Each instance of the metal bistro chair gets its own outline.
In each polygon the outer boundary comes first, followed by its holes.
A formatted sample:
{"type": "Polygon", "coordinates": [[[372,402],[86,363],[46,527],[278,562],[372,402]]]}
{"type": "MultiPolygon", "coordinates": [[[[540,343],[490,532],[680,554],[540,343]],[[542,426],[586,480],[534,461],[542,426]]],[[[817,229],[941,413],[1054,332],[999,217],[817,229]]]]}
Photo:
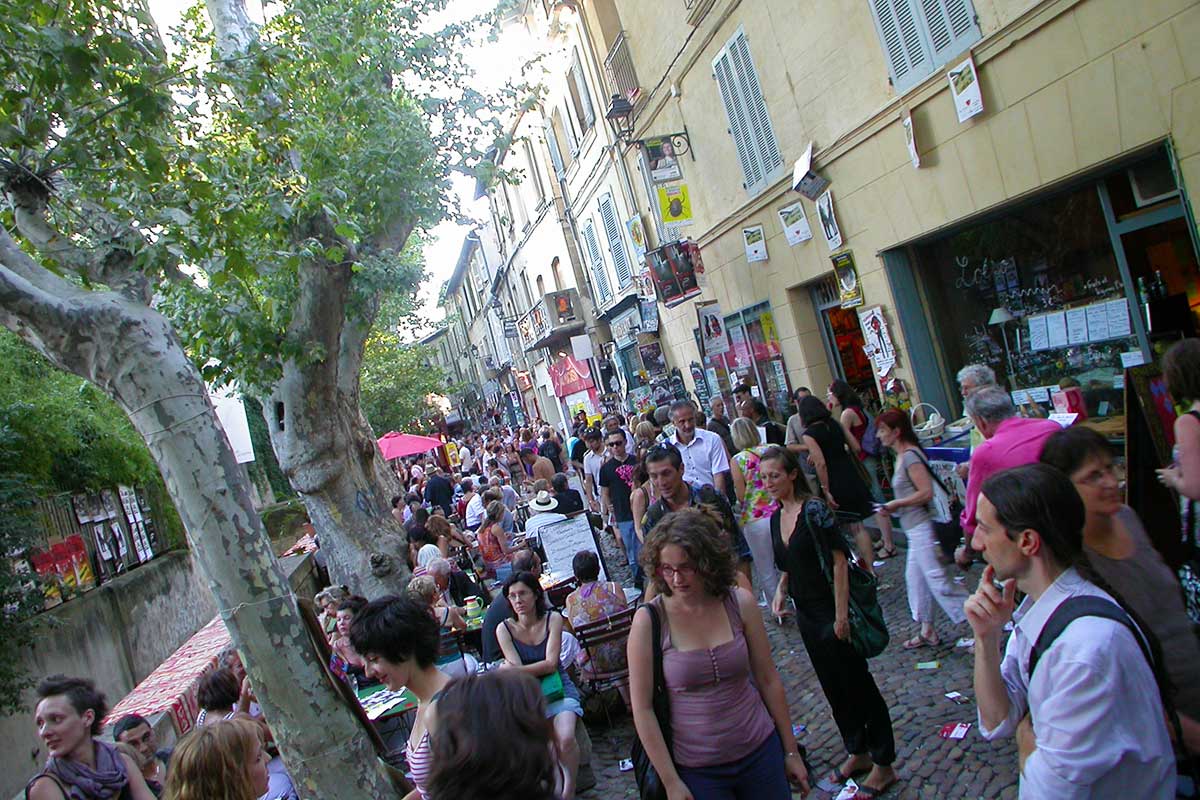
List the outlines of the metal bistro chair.
{"type": "MultiPolygon", "coordinates": [[[[587,668],[596,663],[596,654],[604,644],[618,644],[623,650],[629,635],[633,618],[638,607],[631,607],[609,615],[599,620],[576,627],[574,633],[580,645],[588,655],[587,668]]],[[[579,674],[585,698],[598,696],[604,692],[618,687],[628,687],[629,671],[627,665],[619,669],[600,672],[580,667],[579,674]]],[[[604,707],[606,718],[611,726],[611,718],[607,703],[604,707]]]]}

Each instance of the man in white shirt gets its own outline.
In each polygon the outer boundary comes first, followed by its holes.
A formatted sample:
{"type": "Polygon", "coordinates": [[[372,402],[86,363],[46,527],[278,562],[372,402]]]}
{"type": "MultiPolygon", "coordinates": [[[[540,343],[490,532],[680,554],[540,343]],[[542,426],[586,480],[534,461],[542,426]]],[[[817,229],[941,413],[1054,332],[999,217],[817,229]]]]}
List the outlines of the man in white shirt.
{"type": "Polygon", "coordinates": [[[668,439],[679,451],[683,461],[685,481],[695,486],[711,485],[723,494],[726,490],[726,474],[731,469],[725,447],[719,435],[696,427],[696,408],[690,400],[681,400],[673,403],[670,408],[671,419],[676,429],[668,439]]]}
{"type": "Polygon", "coordinates": [[[526,541],[533,541],[538,537],[540,528],[546,525],[567,520],[566,516],[557,512],[558,502],[550,491],[540,491],[529,504],[530,516],[525,524],[526,541]]]}
{"type": "Polygon", "coordinates": [[[461,461],[461,470],[464,475],[472,472],[475,467],[475,457],[465,441],[459,446],[459,454],[461,461]]]}
{"type": "Polygon", "coordinates": [[[604,437],[598,429],[590,428],[582,434],[587,448],[583,462],[585,492],[592,512],[600,512],[599,495],[600,485],[599,481],[600,471],[606,458],[604,443],[604,437]]]}
{"type": "Polygon", "coordinates": [[[486,505],[481,492],[477,489],[468,502],[465,511],[465,524],[468,529],[473,531],[478,529],[484,518],[486,513],[486,505]]]}
{"type": "MultiPolygon", "coordinates": [[[[976,592],[967,601],[964,608],[975,635],[975,686],[980,734],[987,740],[1016,735],[1019,754],[1020,798],[1098,798],[1174,798],[1175,762],[1156,679],[1141,646],[1150,640],[1136,636],[1124,622],[1100,616],[1075,616],[1047,648],[1044,638],[1031,678],[1031,654],[1059,607],[1083,597],[1114,601],[1113,597],[1079,573],[1085,508],[1069,479],[1051,466],[1035,464],[999,472],[985,481],[980,494],[972,543],[988,563],[976,592]],[[1004,625],[1011,618],[1015,625],[1001,659],[1000,640],[1004,625]],[[1014,613],[1014,600],[1017,588],[1028,595],[1014,613]]],[[[1113,603],[1118,618],[1128,620],[1113,603]]]]}

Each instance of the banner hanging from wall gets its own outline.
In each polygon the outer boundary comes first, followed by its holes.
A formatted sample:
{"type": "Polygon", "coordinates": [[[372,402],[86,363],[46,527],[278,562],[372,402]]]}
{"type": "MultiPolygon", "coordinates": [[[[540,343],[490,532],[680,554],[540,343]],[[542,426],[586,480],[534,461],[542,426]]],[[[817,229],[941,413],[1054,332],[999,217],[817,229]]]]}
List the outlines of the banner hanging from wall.
{"type": "Polygon", "coordinates": [[[842,308],[852,308],[862,305],[864,300],[852,252],[847,251],[830,256],[837,279],[842,308]]]}

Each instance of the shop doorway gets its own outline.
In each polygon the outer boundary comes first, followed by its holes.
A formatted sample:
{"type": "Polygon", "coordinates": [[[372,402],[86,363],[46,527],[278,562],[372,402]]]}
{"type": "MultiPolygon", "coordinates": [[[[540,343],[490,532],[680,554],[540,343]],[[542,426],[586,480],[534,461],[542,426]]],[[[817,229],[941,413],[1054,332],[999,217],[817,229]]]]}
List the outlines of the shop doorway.
{"type": "MultiPolygon", "coordinates": [[[[876,409],[880,407],[880,400],[871,364],[864,351],[866,342],[861,330],[856,310],[842,308],[839,289],[835,275],[831,274],[810,287],[811,298],[816,312],[828,363],[834,378],[846,381],[855,391],[867,406],[876,409]]],[[[823,396],[824,387],[813,387],[818,396],[823,396]]]]}

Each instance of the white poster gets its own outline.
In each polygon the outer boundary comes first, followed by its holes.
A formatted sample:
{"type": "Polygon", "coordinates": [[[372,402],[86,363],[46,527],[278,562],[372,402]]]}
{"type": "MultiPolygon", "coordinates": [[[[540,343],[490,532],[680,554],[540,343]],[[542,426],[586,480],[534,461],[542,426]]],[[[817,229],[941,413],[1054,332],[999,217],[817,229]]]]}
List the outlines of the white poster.
{"type": "Polygon", "coordinates": [[[811,239],[813,235],[801,202],[797,202],[791,205],[778,209],[778,215],[787,240],[790,246],[795,246],[811,239]]]}
{"type": "Polygon", "coordinates": [[[882,378],[889,374],[896,362],[896,354],[885,317],[880,306],[860,309],[858,313],[860,324],[865,341],[864,352],[873,364],[877,375],[882,378]]]}
{"type": "Polygon", "coordinates": [[[768,257],[764,229],[762,225],[743,228],[743,235],[747,260],[752,263],[766,261],[768,257]]]}
{"type": "Polygon", "coordinates": [[[947,74],[959,123],[962,123],[983,112],[983,103],[978,75],[972,57],[968,56],[966,60],[951,69],[947,74]]]}
{"type": "Polygon", "coordinates": [[[1073,345],[1086,343],[1088,339],[1087,316],[1087,311],[1085,307],[1066,310],[1066,320],[1068,335],[1068,344],[1073,345]]]}
{"type": "Polygon", "coordinates": [[[902,118],[902,125],[905,140],[911,163],[914,168],[920,168],[920,156],[916,141],[912,118],[910,113],[905,112],[902,118]]]}
{"type": "Polygon", "coordinates": [[[701,334],[705,357],[709,357],[726,353],[730,348],[729,339],[725,331],[723,317],[719,304],[709,304],[698,309],[701,334]]]}
{"type": "Polygon", "coordinates": [[[1045,315],[1048,332],[1048,349],[1054,349],[1066,347],[1068,342],[1066,318],[1065,313],[1060,311],[1045,315]]]}
{"type": "Polygon", "coordinates": [[[240,396],[233,387],[223,387],[219,389],[210,389],[210,396],[219,420],[238,463],[247,463],[255,460],[245,409],[240,396]]]}
{"type": "Polygon", "coordinates": [[[643,224],[640,215],[637,215],[626,221],[626,227],[634,250],[635,262],[638,267],[639,273],[644,266],[647,249],[647,240],[643,224]]]}
{"type": "Polygon", "coordinates": [[[585,362],[594,357],[594,354],[591,339],[587,334],[569,337],[572,349],[572,354],[575,360],[581,362],[585,362]]]}
{"type": "Polygon", "coordinates": [[[1116,338],[1130,336],[1132,332],[1127,301],[1123,299],[1109,301],[1105,304],[1107,312],[1109,333],[1111,337],[1116,338]]]}
{"type": "Polygon", "coordinates": [[[842,247],[843,239],[835,215],[831,189],[824,192],[817,201],[818,214],[822,229],[830,250],[834,251],[842,247]]]}
{"type": "Polygon", "coordinates": [[[1049,348],[1049,336],[1047,324],[1047,320],[1045,316],[1037,316],[1028,318],[1029,332],[1029,345],[1031,351],[1041,351],[1049,348]]]}

